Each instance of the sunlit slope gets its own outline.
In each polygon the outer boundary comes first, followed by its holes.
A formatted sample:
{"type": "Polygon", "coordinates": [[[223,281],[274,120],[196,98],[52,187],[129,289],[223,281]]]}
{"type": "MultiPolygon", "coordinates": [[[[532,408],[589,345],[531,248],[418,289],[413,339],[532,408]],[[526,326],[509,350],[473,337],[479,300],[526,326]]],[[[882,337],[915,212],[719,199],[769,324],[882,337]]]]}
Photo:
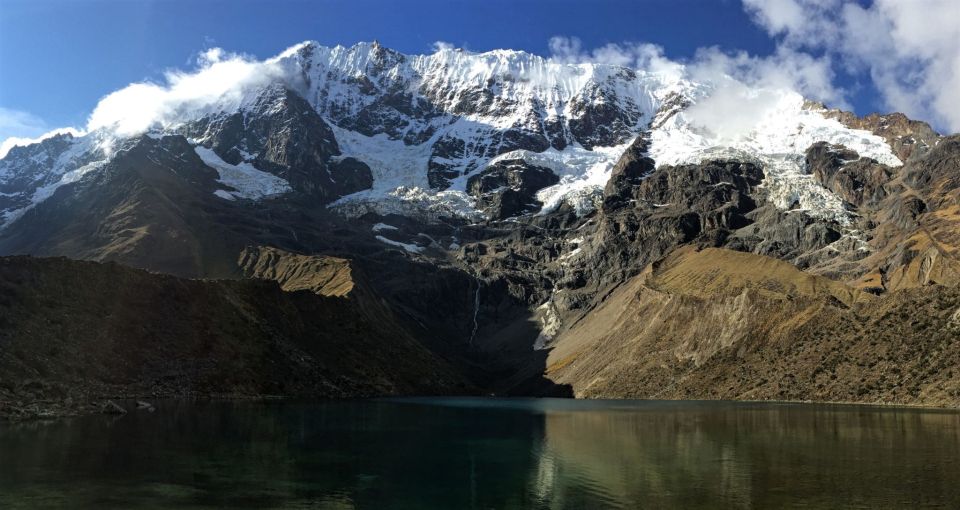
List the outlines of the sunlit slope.
{"type": "Polygon", "coordinates": [[[828,279],[806,274],[783,262],[761,256],[718,249],[680,249],[622,287],[583,320],[560,333],[548,358],[547,375],[553,382],[572,385],[578,397],[774,399],[958,405],[960,401],[960,383],[949,368],[960,364],[960,290],[938,286],[893,292],[877,298],[828,279]]]}

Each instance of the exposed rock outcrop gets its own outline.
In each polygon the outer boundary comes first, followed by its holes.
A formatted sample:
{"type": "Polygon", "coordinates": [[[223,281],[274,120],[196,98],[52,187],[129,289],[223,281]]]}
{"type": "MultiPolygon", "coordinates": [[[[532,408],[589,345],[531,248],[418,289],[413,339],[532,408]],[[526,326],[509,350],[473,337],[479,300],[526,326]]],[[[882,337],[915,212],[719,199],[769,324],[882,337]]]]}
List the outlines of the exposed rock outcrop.
{"type": "Polygon", "coordinates": [[[223,160],[232,165],[248,162],[258,169],[285,179],[293,189],[326,203],[348,194],[370,188],[373,182],[371,171],[367,165],[353,158],[339,158],[340,150],[332,130],[308,102],[298,94],[282,86],[273,86],[265,89],[248,108],[229,115],[214,115],[192,123],[183,129],[187,135],[200,140],[203,145],[214,150],[223,160]]]}
{"type": "Polygon", "coordinates": [[[905,115],[899,112],[887,114],[872,113],[863,117],[859,117],[850,112],[835,109],[828,110],[821,104],[811,104],[814,108],[822,110],[826,117],[836,119],[848,127],[866,130],[884,138],[900,160],[906,162],[924,154],[938,143],[940,135],[925,122],[910,119],[905,115]]]}
{"type": "Polygon", "coordinates": [[[500,160],[488,166],[481,172],[471,177],[467,184],[467,191],[478,199],[478,204],[491,219],[497,220],[537,211],[543,206],[536,198],[536,192],[559,181],[558,177],[548,168],[528,164],[523,159],[518,160],[500,160]]]}
{"type": "Polygon", "coordinates": [[[832,146],[824,142],[819,142],[807,149],[806,158],[808,168],[819,182],[856,208],[875,209],[888,194],[885,186],[896,173],[893,169],[866,158],[860,158],[857,153],[841,146],[832,146]]]}
{"type": "Polygon", "coordinates": [[[284,291],[307,290],[322,296],[347,297],[352,294],[355,286],[353,271],[349,260],[333,257],[300,255],[269,247],[248,247],[241,252],[238,262],[246,277],[276,281],[284,291]]]}

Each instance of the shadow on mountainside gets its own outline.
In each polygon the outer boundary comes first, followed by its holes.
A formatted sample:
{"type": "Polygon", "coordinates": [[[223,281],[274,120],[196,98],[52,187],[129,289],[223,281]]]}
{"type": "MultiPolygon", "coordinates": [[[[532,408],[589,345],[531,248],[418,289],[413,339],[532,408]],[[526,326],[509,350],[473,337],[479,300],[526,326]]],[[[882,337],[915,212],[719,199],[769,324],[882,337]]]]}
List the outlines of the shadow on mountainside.
{"type": "Polygon", "coordinates": [[[409,259],[398,251],[355,259],[365,275],[377,274],[377,279],[367,278],[373,288],[407,324],[408,330],[431,350],[450,362],[484,394],[502,396],[529,396],[574,397],[570,385],[557,385],[545,377],[546,363],[549,349],[534,349],[540,330],[540,325],[527,305],[510,294],[507,282],[501,279],[485,282],[460,269],[436,265],[409,259]]]}

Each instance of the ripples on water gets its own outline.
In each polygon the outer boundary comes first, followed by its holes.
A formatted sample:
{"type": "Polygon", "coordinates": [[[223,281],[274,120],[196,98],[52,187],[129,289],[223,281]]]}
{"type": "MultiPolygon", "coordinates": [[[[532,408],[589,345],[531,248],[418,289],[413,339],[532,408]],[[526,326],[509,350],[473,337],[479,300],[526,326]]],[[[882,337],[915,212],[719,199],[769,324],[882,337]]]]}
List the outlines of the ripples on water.
{"type": "Polygon", "coordinates": [[[543,508],[548,509],[645,508],[922,507],[960,508],[960,412],[843,406],[685,402],[457,399],[405,399],[317,403],[205,403],[161,402],[156,413],[138,412],[121,418],[91,417],[47,423],[0,425],[0,507],[143,508],[310,508],[431,509],[543,508]]]}

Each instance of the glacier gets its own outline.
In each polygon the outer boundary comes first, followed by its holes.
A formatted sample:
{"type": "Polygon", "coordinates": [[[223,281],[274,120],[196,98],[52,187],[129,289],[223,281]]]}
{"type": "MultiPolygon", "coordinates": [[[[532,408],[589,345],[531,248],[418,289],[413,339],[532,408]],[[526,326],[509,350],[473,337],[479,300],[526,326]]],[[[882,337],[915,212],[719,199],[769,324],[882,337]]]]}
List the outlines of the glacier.
{"type": "MultiPolygon", "coordinates": [[[[212,60],[196,72],[174,74],[166,86],[137,84],[107,96],[96,109],[86,132],[72,132],[69,151],[29,165],[9,154],[0,161],[0,191],[5,199],[25,171],[38,174],[19,198],[2,203],[3,224],[7,224],[61,187],[97,170],[110,156],[111,143],[148,131],[153,136],[176,134],[183,125],[207,115],[248,110],[264,87],[280,84],[301,94],[332,128],[343,158],[353,157],[369,165],[374,178],[372,188],[334,200],[328,207],[350,217],[372,211],[430,218],[457,216],[474,222],[485,218],[466,189],[469,178],[502,159],[518,159],[551,169],[561,181],[538,192],[543,214],[566,202],[582,215],[596,207],[614,164],[637,135],[649,136],[649,154],[659,167],[720,158],[749,159],[762,165],[766,176],[764,185],[775,204],[784,209],[798,206],[812,215],[845,223],[848,215],[840,198],[814,181],[805,168],[804,151],[817,140],[839,144],[886,165],[901,165],[886,141],[872,133],[849,128],[807,104],[799,93],[788,90],[752,91],[773,98],[749,127],[731,135],[722,126],[699,120],[691,109],[708,103],[718,84],[695,82],[683,75],[594,63],[564,63],[521,51],[501,50],[478,53],[444,47],[429,55],[405,55],[372,43],[330,47],[306,41],[263,61],[240,58],[212,60]],[[141,101],[144,107],[130,113],[117,106],[132,98],[141,101]]],[[[221,182],[233,189],[216,192],[219,198],[261,200],[290,192],[289,183],[246,162],[232,166],[199,145],[196,153],[220,174],[221,182]]]]}
{"type": "Polygon", "coordinates": [[[286,180],[255,168],[250,162],[243,161],[236,165],[229,164],[221,159],[213,150],[197,145],[194,149],[197,154],[206,165],[218,171],[220,177],[219,182],[233,189],[231,190],[215,190],[214,195],[229,200],[234,200],[238,198],[254,200],[276,196],[292,191],[292,189],[286,180]]]}

